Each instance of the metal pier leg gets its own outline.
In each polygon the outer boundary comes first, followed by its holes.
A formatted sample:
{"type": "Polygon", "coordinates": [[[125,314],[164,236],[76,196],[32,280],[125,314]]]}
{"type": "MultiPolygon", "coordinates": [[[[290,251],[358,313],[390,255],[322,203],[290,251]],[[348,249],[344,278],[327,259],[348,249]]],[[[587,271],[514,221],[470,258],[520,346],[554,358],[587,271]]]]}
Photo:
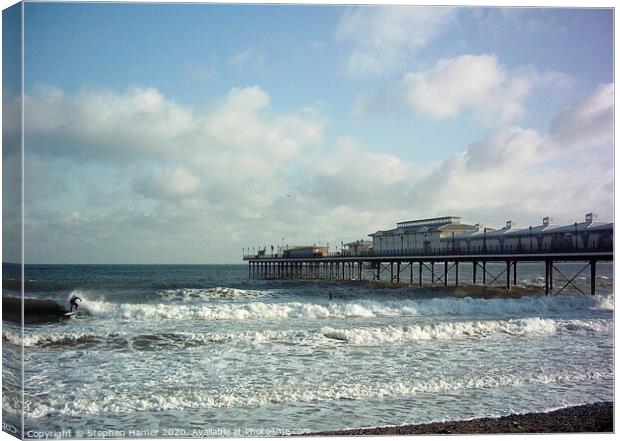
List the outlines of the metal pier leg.
{"type": "Polygon", "coordinates": [[[509,289],[510,289],[510,277],[511,267],[511,263],[510,261],[506,261],[506,288],[509,289]]]}
{"type": "Polygon", "coordinates": [[[445,261],[444,264],[444,286],[447,286],[448,284],[448,261],[445,261]]]}
{"type": "Polygon", "coordinates": [[[420,260],[419,265],[419,285],[421,288],[423,283],[422,280],[422,274],[423,264],[420,260]]]}
{"type": "Polygon", "coordinates": [[[342,262],[342,280],[345,280],[345,262],[342,262]]]}
{"type": "Polygon", "coordinates": [[[550,265],[549,280],[549,287],[552,292],[554,287],[553,283],[554,271],[554,264],[553,260],[550,260],[549,265],[550,265]]]}
{"type": "Polygon", "coordinates": [[[590,285],[591,295],[594,296],[596,292],[596,260],[591,260],[590,264],[591,274],[591,278],[590,285]]]}
{"type": "Polygon", "coordinates": [[[390,282],[392,283],[394,282],[393,265],[394,262],[390,262],[390,282]]]}
{"type": "Polygon", "coordinates": [[[412,260],[410,263],[410,284],[413,285],[414,279],[413,270],[413,266],[414,262],[412,260]]]}
{"type": "Polygon", "coordinates": [[[475,285],[477,281],[477,261],[474,261],[473,264],[472,272],[473,276],[473,284],[475,285]]]}
{"type": "Polygon", "coordinates": [[[358,262],[358,278],[361,282],[362,279],[363,263],[364,262],[360,262],[362,261],[358,262]]]}
{"type": "Polygon", "coordinates": [[[435,261],[431,262],[431,284],[434,285],[435,281],[435,261]]]}
{"type": "Polygon", "coordinates": [[[458,287],[459,281],[459,263],[457,260],[455,263],[455,286],[458,287]]]}
{"type": "Polygon", "coordinates": [[[513,264],[513,286],[516,286],[517,284],[517,261],[514,261],[513,264]]]}
{"type": "Polygon", "coordinates": [[[381,266],[381,262],[377,262],[377,269],[376,276],[376,280],[380,280],[381,266]]]}
{"type": "Polygon", "coordinates": [[[487,274],[486,267],[486,261],[483,261],[482,270],[483,268],[483,285],[486,285],[486,272],[487,274]]]}
{"type": "Polygon", "coordinates": [[[400,273],[401,267],[400,269],[401,263],[399,260],[397,263],[397,273],[396,277],[397,283],[400,283],[400,273]]]}
{"type": "Polygon", "coordinates": [[[549,294],[549,261],[545,261],[545,295],[548,296],[549,294]]]}

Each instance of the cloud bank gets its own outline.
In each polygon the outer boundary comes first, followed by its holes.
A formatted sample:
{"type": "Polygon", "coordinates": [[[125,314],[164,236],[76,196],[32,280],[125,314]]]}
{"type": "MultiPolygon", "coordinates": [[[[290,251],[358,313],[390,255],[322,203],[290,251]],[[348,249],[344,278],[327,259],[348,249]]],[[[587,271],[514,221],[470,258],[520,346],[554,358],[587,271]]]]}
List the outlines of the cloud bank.
{"type": "MultiPolygon", "coordinates": [[[[613,85],[607,83],[577,101],[554,117],[547,133],[508,124],[497,127],[484,138],[465,147],[463,151],[434,166],[417,164],[393,154],[377,153],[347,134],[331,145],[324,136],[327,118],[314,108],[285,113],[272,111],[270,94],[258,87],[234,88],[214,104],[198,111],[175,103],[153,88],[130,88],[122,92],[92,89],[69,94],[54,88],[43,88],[26,98],[27,161],[25,174],[37,177],[27,181],[26,196],[32,195],[26,235],[36,261],[46,261],[63,249],[77,261],[205,261],[205,246],[227,261],[236,261],[242,247],[271,244],[278,240],[290,244],[323,242],[357,239],[406,218],[457,213],[472,221],[502,222],[497,213],[508,213],[534,220],[545,214],[580,217],[589,208],[611,209],[613,172],[608,162],[613,130],[613,85]],[[108,206],[99,202],[94,206],[77,197],[67,203],[65,195],[80,185],[67,170],[89,170],[93,166],[116,172],[115,192],[108,206]],[[47,193],[42,187],[56,189],[47,193]]],[[[463,94],[454,93],[450,111],[443,105],[428,111],[447,116],[465,106],[484,103],[493,96],[477,84],[463,94]]],[[[506,81],[506,74],[491,57],[481,61],[492,74],[486,83],[496,85],[506,81]]],[[[84,176],[93,194],[106,195],[110,187],[84,176]]],[[[444,78],[425,78],[426,83],[444,78]]],[[[437,63],[443,70],[451,66],[437,63]]],[[[611,211],[600,214],[611,218],[611,211]]]]}

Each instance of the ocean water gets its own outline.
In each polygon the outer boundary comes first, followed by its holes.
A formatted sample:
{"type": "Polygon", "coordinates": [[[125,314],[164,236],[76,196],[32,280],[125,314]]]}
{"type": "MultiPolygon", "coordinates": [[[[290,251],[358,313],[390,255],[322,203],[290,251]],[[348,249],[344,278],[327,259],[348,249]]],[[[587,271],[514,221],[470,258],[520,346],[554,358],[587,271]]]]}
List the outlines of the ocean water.
{"type": "MultiPolygon", "coordinates": [[[[24,348],[25,436],[34,438],[44,431],[57,431],[60,437],[258,436],[359,427],[399,425],[523,413],[613,399],[613,265],[598,264],[597,296],[583,295],[571,287],[557,297],[530,297],[518,299],[456,297],[452,288],[427,288],[377,289],[363,283],[249,280],[246,265],[216,266],[28,266],[25,273],[26,289],[24,348]],[[78,318],[60,318],[70,292],[84,299],[78,318]]],[[[20,427],[21,400],[19,363],[22,344],[16,286],[18,267],[4,264],[3,297],[3,422],[20,427]]],[[[518,285],[540,288],[543,266],[524,264],[519,266],[518,285]]],[[[567,263],[558,267],[565,275],[577,273],[584,265],[567,263]]],[[[575,280],[583,291],[589,290],[588,270],[575,280]]],[[[498,274],[502,268],[489,265],[489,270],[498,274]]],[[[470,281],[464,268],[460,281],[470,281]]],[[[564,285],[557,276],[556,287],[564,285]]]]}

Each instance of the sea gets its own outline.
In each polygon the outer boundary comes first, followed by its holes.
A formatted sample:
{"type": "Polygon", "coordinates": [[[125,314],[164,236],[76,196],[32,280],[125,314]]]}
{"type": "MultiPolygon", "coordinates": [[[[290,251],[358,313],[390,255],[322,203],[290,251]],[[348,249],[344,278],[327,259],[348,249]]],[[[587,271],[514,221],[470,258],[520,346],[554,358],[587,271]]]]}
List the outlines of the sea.
{"type": "MultiPolygon", "coordinates": [[[[493,289],[478,287],[461,288],[404,286],[396,288],[359,281],[250,280],[247,265],[27,265],[25,271],[25,329],[20,329],[19,266],[3,264],[3,430],[20,434],[23,409],[25,438],[69,438],[269,436],[352,428],[390,426],[546,411],[574,405],[613,400],[614,297],[612,264],[597,264],[596,296],[589,295],[589,269],[578,263],[560,264],[555,279],[556,292],[575,274],[576,279],[557,295],[543,296],[544,266],[525,262],[518,267],[518,288],[533,295],[511,299],[498,289],[495,298],[480,298],[479,293],[492,293],[493,289]],[[71,293],[83,299],[77,317],[62,317],[71,293]],[[24,385],[22,402],[22,355],[24,385]]],[[[466,265],[461,266],[460,283],[472,282],[466,265]]],[[[489,274],[500,274],[504,267],[488,264],[489,274]]]]}

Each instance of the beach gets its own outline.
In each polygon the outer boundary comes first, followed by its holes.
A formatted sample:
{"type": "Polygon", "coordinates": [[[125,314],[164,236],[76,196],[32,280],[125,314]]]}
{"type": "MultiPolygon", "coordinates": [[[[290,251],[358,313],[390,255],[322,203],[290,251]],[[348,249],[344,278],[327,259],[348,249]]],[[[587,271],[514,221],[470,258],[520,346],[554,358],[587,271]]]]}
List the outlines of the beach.
{"type": "Polygon", "coordinates": [[[518,433],[560,433],[583,432],[589,433],[602,432],[613,433],[613,402],[601,402],[571,407],[541,413],[531,413],[494,418],[483,418],[461,421],[438,422],[427,424],[374,428],[354,429],[313,433],[307,435],[318,436],[346,436],[379,435],[446,434],[495,434],[518,433]]]}

